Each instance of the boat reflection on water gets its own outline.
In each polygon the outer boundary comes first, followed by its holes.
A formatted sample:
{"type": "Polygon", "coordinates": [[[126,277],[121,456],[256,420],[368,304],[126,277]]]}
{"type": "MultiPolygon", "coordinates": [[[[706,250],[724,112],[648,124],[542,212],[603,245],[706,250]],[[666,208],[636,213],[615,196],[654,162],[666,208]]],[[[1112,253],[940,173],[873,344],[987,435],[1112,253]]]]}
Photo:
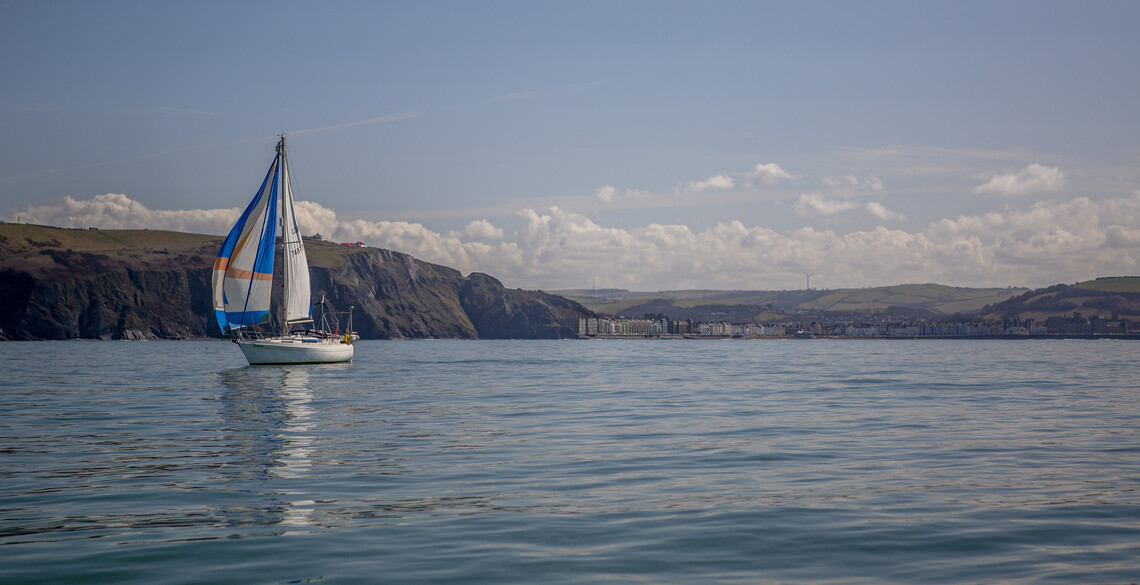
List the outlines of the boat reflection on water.
{"type": "Polygon", "coordinates": [[[250,500],[220,512],[236,525],[314,526],[313,515],[316,503],[312,488],[315,447],[319,439],[313,408],[314,392],[310,378],[310,367],[352,367],[346,364],[320,366],[242,367],[220,372],[220,384],[224,391],[219,397],[223,438],[230,455],[221,471],[221,479],[229,485],[231,490],[242,494],[250,500]]]}

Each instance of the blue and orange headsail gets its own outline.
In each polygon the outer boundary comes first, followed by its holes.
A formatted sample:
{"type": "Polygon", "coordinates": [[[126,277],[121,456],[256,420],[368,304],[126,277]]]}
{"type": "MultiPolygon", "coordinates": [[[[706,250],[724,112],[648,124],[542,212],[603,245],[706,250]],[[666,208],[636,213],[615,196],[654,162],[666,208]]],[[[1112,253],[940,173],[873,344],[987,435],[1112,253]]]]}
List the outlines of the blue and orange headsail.
{"type": "Polygon", "coordinates": [[[219,326],[223,332],[259,323],[267,319],[269,314],[277,219],[279,171],[280,153],[274,160],[259,190],[226,237],[215,261],[212,279],[213,305],[219,326]]]}

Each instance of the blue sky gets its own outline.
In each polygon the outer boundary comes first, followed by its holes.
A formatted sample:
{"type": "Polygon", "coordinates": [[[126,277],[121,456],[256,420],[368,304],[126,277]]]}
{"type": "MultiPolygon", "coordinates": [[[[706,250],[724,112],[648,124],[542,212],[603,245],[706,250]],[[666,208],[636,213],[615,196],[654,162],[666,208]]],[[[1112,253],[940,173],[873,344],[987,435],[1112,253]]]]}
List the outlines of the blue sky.
{"type": "Polygon", "coordinates": [[[496,275],[509,285],[530,288],[798,288],[809,270],[813,286],[848,287],[931,281],[964,286],[1046,285],[1101,276],[1140,273],[1140,47],[1140,2],[613,2],[197,3],[0,1],[0,218],[66,226],[145,227],[222,233],[254,191],[272,157],[274,134],[288,132],[294,179],[310,231],[409,252],[423,259],[496,275]]]}

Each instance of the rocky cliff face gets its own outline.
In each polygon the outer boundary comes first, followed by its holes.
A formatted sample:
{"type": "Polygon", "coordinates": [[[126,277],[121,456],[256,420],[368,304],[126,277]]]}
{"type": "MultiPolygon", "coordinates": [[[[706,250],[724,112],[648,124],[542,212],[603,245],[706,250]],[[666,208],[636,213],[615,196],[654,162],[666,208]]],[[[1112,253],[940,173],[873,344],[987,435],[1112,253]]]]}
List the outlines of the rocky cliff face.
{"type": "MultiPolygon", "coordinates": [[[[211,306],[210,280],[213,259],[221,239],[216,237],[143,230],[75,230],[0,223],[0,339],[125,339],[221,337],[211,306]]],[[[491,277],[478,273],[465,277],[454,269],[421,261],[402,253],[370,248],[349,248],[326,242],[305,241],[310,257],[314,301],[324,296],[338,312],[352,308],[353,328],[365,339],[414,338],[557,338],[571,334],[561,323],[590,313],[577,303],[545,293],[507,289],[491,277]]]]}
{"type": "Polygon", "coordinates": [[[459,291],[459,299],[465,313],[472,322],[481,338],[507,339],[514,338],[556,338],[573,336],[558,319],[565,317],[576,317],[584,314],[584,309],[577,303],[564,298],[539,291],[506,290],[498,280],[485,274],[473,273],[463,281],[459,291]]]}
{"type": "MultiPolygon", "coordinates": [[[[211,314],[209,270],[191,269],[163,271],[142,271],[123,269],[102,274],[45,279],[12,270],[0,271],[0,297],[5,308],[0,314],[0,334],[15,339],[75,339],[79,338],[106,339],[189,338],[221,335],[216,323],[208,323],[203,317],[211,314]]],[[[60,255],[61,260],[68,261],[67,255],[60,255]]]]}

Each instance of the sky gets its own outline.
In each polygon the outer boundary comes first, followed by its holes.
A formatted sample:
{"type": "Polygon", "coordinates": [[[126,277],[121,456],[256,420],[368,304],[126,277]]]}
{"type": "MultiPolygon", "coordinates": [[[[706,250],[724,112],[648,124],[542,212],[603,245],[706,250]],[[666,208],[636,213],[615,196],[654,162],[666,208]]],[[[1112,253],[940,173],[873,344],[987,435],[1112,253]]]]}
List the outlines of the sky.
{"type": "Polygon", "coordinates": [[[1140,273],[1140,2],[672,2],[668,1],[572,2],[33,2],[0,0],[0,219],[66,227],[149,228],[224,234],[255,192],[274,154],[276,135],[286,133],[302,230],[340,241],[360,241],[459,269],[491,273],[509,286],[530,289],[798,289],[841,288],[929,282],[970,287],[1040,286],[1140,273]]]}

